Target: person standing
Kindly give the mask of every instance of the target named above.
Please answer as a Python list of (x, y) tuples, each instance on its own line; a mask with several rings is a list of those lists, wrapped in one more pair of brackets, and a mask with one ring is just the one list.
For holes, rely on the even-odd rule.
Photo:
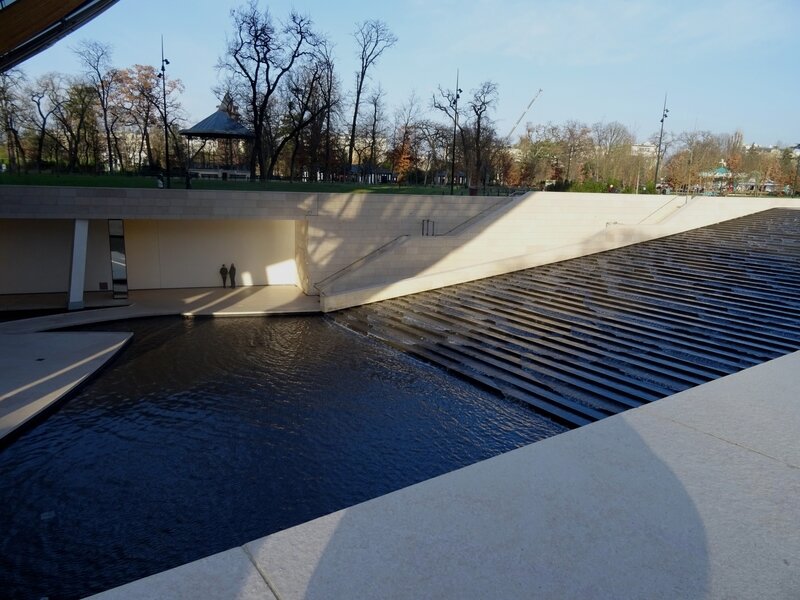
[(229, 272), (225, 264), (223, 264), (219, 271), (223, 284), (223, 288), (225, 288), (226, 287), (228, 274)]
[(236, 285), (235, 278), (236, 272), (236, 268), (234, 264), (235, 263), (231, 263), (228, 273), (229, 273), (230, 283), (230, 287), (235, 289)]

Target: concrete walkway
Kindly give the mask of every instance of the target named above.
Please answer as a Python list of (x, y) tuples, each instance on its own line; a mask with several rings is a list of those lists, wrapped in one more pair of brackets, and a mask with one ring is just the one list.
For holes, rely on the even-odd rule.
[[(292, 286), (264, 286), (229, 289), (215, 288), (131, 291), (128, 301), (112, 300), (109, 294), (87, 294), (87, 310), (64, 313), (0, 323), (0, 440), (73, 391), (124, 347), (132, 335), (127, 333), (52, 332), (48, 330), (116, 320), (165, 315), (204, 316), (260, 316), (282, 314), (319, 313), (319, 298), (304, 295), (299, 288)], [(66, 294), (0, 296), (0, 311), (57, 309), (66, 305)]]
[(797, 390), (800, 353), (796, 353), (641, 407), (177, 568), (92, 597), (101, 600), (126, 600), (143, 598), (228, 599), (392, 599), (397, 598), (522, 599), (539, 598), (788, 599), (800, 596), (800, 403)]

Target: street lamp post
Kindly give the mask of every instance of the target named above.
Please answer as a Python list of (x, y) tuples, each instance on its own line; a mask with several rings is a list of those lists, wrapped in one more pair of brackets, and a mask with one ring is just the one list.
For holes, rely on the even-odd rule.
[(795, 151), (797, 151), (796, 160), (796, 169), (792, 191), (792, 195), (795, 196), (799, 195), (797, 187), (798, 179), (798, 174), (800, 174), (800, 144), (795, 145)]
[(165, 67), (170, 64), (169, 60), (164, 57), (164, 53), (163, 36), (161, 37), (161, 71), (158, 76), (162, 81), (162, 89), (164, 106), (163, 115), (164, 124), (165, 146), (166, 180), (166, 187), (170, 189), (170, 169), (169, 146), (169, 131), (167, 109), (166, 82)]
[(661, 148), (663, 136), (664, 122), (668, 115), (669, 111), (666, 107), (667, 99), (667, 95), (665, 92), (664, 108), (663, 106), (662, 116), (660, 120), (661, 124), (660, 134), (657, 149), (657, 159), (655, 171), (654, 184), (654, 190), (658, 184), (658, 173), (660, 164), (661, 154)]
[(451, 100), (451, 105), (454, 111), (454, 121), (453, 136), (451, 162), (451, 195), (455, 194), (454, 193), (455, 166), (456, 135), (458, 119), (458, 100), (462, 91), (458, 86), (459, 84), (459, 73), (457, 69), (457, 78), (455, 92)]

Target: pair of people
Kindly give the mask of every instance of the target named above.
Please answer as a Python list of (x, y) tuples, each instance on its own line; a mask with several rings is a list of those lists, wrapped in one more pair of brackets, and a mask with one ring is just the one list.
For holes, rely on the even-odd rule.
[(227, 285), (228, 277), (230, 280), (230, 288), (236, 288), (236, 282), (235, 278), (236, 274), (236, 268), (233, 262), (228, 269), (224, 263), (219, 271), (223, 284), (224, 289)]

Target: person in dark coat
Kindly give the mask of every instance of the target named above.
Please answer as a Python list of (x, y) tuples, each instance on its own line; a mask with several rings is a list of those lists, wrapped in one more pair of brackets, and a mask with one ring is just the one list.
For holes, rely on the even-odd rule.
[(230, 287), (235, 289), (236, 285), (235, 278), (236, 272), (236, 268), (233, 262), (231, 264), (228, 271), (230, 280)]
[(219, 271), (223, 284), (223, 288), (225, 288), (226, 287), (228, 274), (229, 272), (225, 264), (223, 264)]

